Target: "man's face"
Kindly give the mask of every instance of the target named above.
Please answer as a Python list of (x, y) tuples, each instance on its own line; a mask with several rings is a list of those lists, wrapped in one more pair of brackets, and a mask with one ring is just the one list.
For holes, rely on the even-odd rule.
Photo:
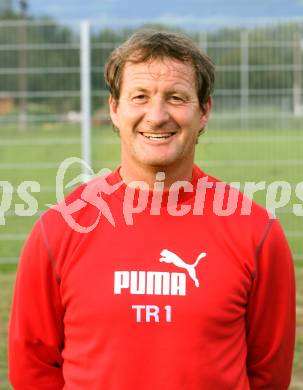
[(194, 157), (195, 146), (199, 132), (206, 125), (211, 107), (211, 98), (205, 106), (205, 111), (201, 109), (198, 101), (194, 71), (191, 64), (168, 59), (135, 64), (130, 62), (126, 63), (123, 73), (119, 102), (110, 97), (110, 103), (111, 117), (114, 124), (119, 130), (121, 139), (122, 165), (139, 168), (154, 167), (162, 168), (175, 166), (179, 164), (187, 164), (192, 165)]

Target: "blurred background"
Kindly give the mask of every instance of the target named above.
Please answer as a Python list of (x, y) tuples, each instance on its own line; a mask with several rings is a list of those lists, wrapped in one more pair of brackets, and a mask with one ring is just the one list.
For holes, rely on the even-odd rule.
[[(0, 389), (10, 389), (7, 378), (7, 324), (14, 280), (21, 248), (34, 222), (48, 206), (56, 202), (56, 174), (59, 164), (67, 157), (76, 156), (84, 158), (96, 172), (103, 168), (114, 169), (119, 163), (119, 138), (113, 131), (109, 120), (107, 102), (108, 95), (103, 78), (103, 68), (108, 54), (138, 28), (152, 28), (182, 32), (192, 38), (215, 62), (217, 76), (214, 97), (214, 108), (208, 128), (197, 147), (196, 163), (206, 172), (227, 182), (240, 182), (242, 187), (246, 181), (266, 182), (266, 188), (255, 195), (256, 200), (265, 205), (268, 185), (274, 181), (290, 182), (292, 193), (290, 201), (277, 211), (294, 255), (297, 278), (297, 337), (292, 389), (303, 389), (303, 217), (294, 215), (293, 205), (303, 203), (303, 193), (298, 191), (297, 184), (303, 181), (303, 0), (257, 0), (253, 2), (213, 0), (161, 1), (155, 0), (143, 6), (141, 1), (91, 0), (89, 4), (76, 0), (57, 0), (47, 3), (41, 0), (0, 0)], [(36, 211), (28, 207), (28, 191), (36, 200)], [(83, 169), (75, 164), (69, 172), (73, 179)], [(39, 182), (39, 188), (25, 188), (23, 181)], [(23, 207), (24, 217), (18, 212)]]

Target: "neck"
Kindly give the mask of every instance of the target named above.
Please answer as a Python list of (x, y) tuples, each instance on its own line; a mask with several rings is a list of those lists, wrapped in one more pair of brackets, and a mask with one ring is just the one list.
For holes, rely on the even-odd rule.
[[(143, 166), (137, 164), (132, 166), (130, 164), (126, 164), (122, 159), (121, 165), (120, 172), (121, 177), (126, 184), (129, 184), (134, 181), (142, 181), (148, 184), (149, 188), (153, 188), (155, 183), (160, 177), (156, 178), (157, 173), (162, 172), (165, 174), (164, 185), (165, 188), (169, 188), (172, 184), (178, 181), (191, 181), (192, 177), (193, 165), (193, 161), (189, 164), (183, 163), (176, 166)], [(160, 180), (164, 180), (162, 176)]]

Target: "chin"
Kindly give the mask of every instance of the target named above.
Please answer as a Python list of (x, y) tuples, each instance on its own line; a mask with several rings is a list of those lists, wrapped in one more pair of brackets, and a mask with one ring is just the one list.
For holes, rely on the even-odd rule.
[(178, 159), (176, 158), (161, 158), (157, 157), (159, 158), (151, 158), (145, 159), (141, 161), (144, 165), (155, 168), (159, 167), (160, 168), (171, 166), (178, 162)]

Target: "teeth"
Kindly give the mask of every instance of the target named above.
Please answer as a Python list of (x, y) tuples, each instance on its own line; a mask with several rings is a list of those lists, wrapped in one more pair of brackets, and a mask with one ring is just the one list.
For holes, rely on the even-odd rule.
[(166, 139), (175, 134), (176, 133), (164, 133), (160, 134), (156, 133), (140, 133), (144, 136), (149, 139), (154, 140)]
[(147, 138), (152, 139), (165, 139), (171, 137), (169, 136), (147, 136)]

